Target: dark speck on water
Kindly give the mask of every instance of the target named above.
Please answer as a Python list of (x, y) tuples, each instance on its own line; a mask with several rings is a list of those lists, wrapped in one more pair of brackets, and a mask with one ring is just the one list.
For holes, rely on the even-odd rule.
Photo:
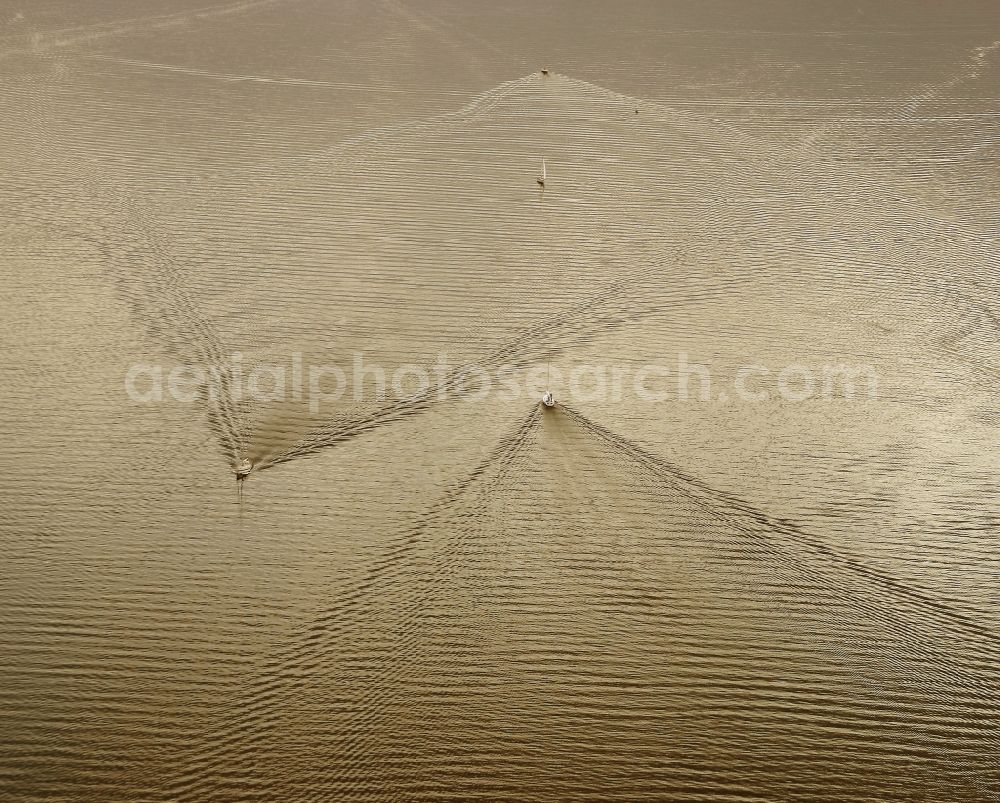
[[(997, 341), (1000, 301), (995, 146), (1000, 104), (1000, 4), (695, 0), (573, 4), (415, 2), (341, 4), (254, 0), (48, 0), (0, 13), (0, 204), (3, 488), (0, 799), (12, 801), (218, 800), (329, 801), (987, 801), (1000, 789), (1000, 661)], [(198, 368), (215, 383), (186, 382)]]

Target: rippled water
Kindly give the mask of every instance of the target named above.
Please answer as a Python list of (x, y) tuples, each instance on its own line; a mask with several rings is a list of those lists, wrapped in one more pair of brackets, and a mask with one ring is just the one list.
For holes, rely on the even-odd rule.
[[(2, 798), (14, 800), (1000, 800), (1000, 559), (998, 159), (1000, 12), (995, 4), (803, 3), (356, 3), (280, 0), (221, 4), (53, 1), (0, 10), (0, 183), (3, 505), (0, 527)], [(432, 393), (376, 396), (373, 378), (337, 402), (216, 397), (148, 404), (128, 398), (123, 379), (134, 364), (279, 366), (352, 365), (355, 353), (384, 367), (449, 365)], [(878, 396), (746, 399), (731, 394), (740, 367), (871, 365)], [(675, 365), (679, 355), (712, 369), (709, 400), (585, 394), (567, 378), (577, 367)], [(468, 363), (521, 380), (527, 393), (468, 402), (451, 394)], [(231, 470), (245, 457), (257, 467), (238, 490)], [(547, 411), (536, 400), (549, 386), (561, 404)]]

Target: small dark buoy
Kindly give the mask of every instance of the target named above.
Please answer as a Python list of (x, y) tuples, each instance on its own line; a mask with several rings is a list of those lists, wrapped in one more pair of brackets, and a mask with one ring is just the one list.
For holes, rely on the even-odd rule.
[(639, 114), (639, 110), (637, 106), (634, 113), (637, 115)]

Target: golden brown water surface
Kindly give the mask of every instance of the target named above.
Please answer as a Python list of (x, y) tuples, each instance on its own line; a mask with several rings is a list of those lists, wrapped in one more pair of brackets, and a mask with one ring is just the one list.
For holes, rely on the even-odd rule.
[[(52, 3), (0, 8), (0, 340), (3, 346), (0, 649), (0, 797), (9, 800), (892, 800), (1000, 800), (1000, 584), (998, 154), (1000, 15), (994, 3), (554, 3), (336, 2), (297, 0)], [(219, 365), (238, 352), (245, 366), (350, 365), (356, 353), (388, 368), (450, 360), (440, 386), (454, 390), (464, 363), (504, 372), (530, 389), (517, 398), (362, 393), (310, 410), (307, 398), (134, 402), (123, 389), (131, 365)], [(740, 366), (872, 365), (878, 396), (741, 399), (731, 393)], [(712, 369), (708, 400), (575, 393), (567, 374), (581, 366), (675, 366), (679, 354)], [(247, 456), (257, 467), (237, 493), (231, 468)], [(536, 400), (550, 386), (562, 405), (545, 411)]]

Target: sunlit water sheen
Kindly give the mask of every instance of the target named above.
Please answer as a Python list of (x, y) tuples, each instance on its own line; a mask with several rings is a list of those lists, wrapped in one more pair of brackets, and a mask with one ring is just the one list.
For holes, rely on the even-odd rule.
[[(1000, 563), (998, 167), (994, 120), (1000, 111), (1000, 14), (991, 2), (939, 10), (891, 4), (628, 4), (588, 5), (282, 2), (107, 2), (85, 10), (60, 1), (0, 12), (0, 181), (3, 509), (0, 525), (2, 798), (14, 800), (996, 800), (1000, 781)], [(122, 381), (133, 363), (219, 365), (238, 351), (246, 365), (349, 364), (357, 351), (389, 368), (448, 360), (523, 374), (533, 367), (674, 365), (680, 352), (713, 370), (710, 401), (575, 398), (566, 380), (553, 381), (559, 408), (540, 407), (541, 383), (519, 399), (350, 398), (310, 411), (307, 402), (216, 399), (146, 405), (129, 399)], [(879, 376), (878, 398), (720, 399), (741, 366), (871, 364)], [(246, 456), (257, 466), (238, 493), (232, 470)], [(545, 157), (545, 191), (534, 181)]]

